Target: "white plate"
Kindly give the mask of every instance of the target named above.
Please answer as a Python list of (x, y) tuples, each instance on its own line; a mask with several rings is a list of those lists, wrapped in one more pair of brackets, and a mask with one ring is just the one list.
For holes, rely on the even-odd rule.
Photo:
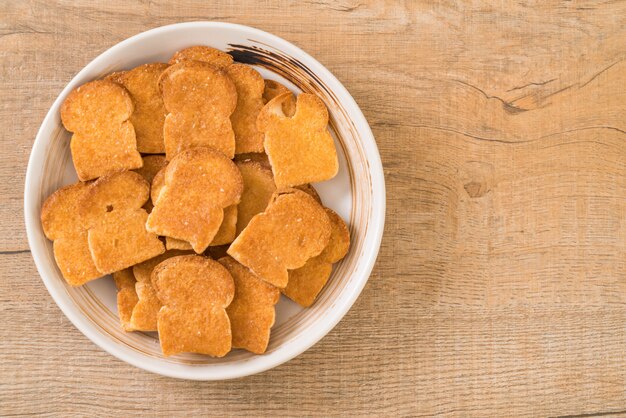
[[(40, 128), (33, 147), (28, 166), (25, 189), (25, 217), (28, 238), (34, 260), (43, 281), (56, 303), (77, 328), (95, 343), (113, 355), (137, 367), (171, 377), (202, 380), (216, 380), (240, 377), (267, 370), (291, 359), (312, 346), (332, 329), (351, 307), (368, 279), (379, 249), (384, 225), (385, 207), (385, 188), (382, 167), (374, 138), (362, 113), (348, 92), (330, 72), (308, 54), (282, 39), (257, 29), (239, 25), (215, 22), (190, 22), (161, 27), (134, 36), (114, 46), (96, 58), (77, 74), (56, 99)], [(312, 307), (305, 310), (283, 297), (277, 306), (277, 315), (267, 352), (262, 355), (255, 355), (243, 350), (235, 350), (222, 359), (192, 354), (164, 357), (161, 353), (157, 337), (151, 333), (127, 333), (121, 330), (117, 316), (115, 288), (109, 276), (77, 288), (67, 285), (55, 264), (51, 244), (44, 236), (39, 219), (42, 202), (55, 190), (76, 180), (69, 150), (69, 133), (63, 130), (58, 109), (70, 91), (91, 80), (99, 78), (113, 71), (128, 69), (147, 62), (166, 62), (175, 51), (193, 45), (207, 45), (231, 52), (240, 61), (252, 64), (266, 78), (280, 81), (296, 92), (306, 91), (316, 93), (329, 108), (331, 131), (336, 141), (340, 162), (339, 174), (330, 181), (315, 185), (325, 205), (335, 210), (348, 222), (351, 234), (351, 249), (346, 258), (336, 265), (328, 283)]]

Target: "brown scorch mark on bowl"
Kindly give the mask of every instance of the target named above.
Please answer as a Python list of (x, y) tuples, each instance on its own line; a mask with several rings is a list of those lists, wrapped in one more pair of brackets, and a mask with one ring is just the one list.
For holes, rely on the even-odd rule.
[[(261, 66), (285, 78), (304, 91), (314, 93), (322, 93), (336, 101), (334, 95), (325, 83), (311, 70), (304, 64), (298, 60), (292, 57), (282, 53), (254, 45), (249, 46), (237, 44), (229, 44), (229, 53), (237, 61), (246, 64)], [(263, 43), (253, 40), (249, 40), (253, 43), (258, 44)]]

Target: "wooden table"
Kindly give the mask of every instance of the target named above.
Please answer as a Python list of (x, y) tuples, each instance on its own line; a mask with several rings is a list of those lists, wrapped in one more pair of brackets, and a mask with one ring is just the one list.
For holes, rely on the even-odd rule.
[[(462, 2), (321, 0), (264, 4), (233, 2), (218, 7), (203, 1), (170, 3), (109, 0), (97, 6), (91, 2), (0, 1), (0, 136), (3, 150), (0, 171), (0, 415), (25, 414), (126, 416), (131, 415), (321, 415), (570, 416), (606, 415), (626, 410), (626, 2), (493, 2)], [(165, 24), (194, 20), (218, 20), (252, 25), (278, 35), (304, 48), (330, 69), (351, 92), (371, 124), (382, 155), (388, 190), (386, 231), (378, 262), (370, 281), (352, 310), (328, 336), (301, 356), (273, 370), (251, 377), (219, 383), (182, 381), (161, 377), (133, 368), (100, 350), (69, 323), (45, 290), (29, 253), (22, 214), (24, 174), (34, 135), (53, 100), (70, 78), (99, 53), (133, 34)]]

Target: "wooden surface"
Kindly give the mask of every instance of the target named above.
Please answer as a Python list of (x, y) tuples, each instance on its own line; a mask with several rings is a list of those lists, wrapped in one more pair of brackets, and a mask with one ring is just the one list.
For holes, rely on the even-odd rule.
[[(626, 410), (626, 2), (476, 2), (382, 1), (216, 2), (156, 2), (150, 1), (62, 2), (0, 1), (0, 134), (2, 149), (0, 180), (0, 414), (101, 415), (309, 415), (340, 416), (373, 415), (510, 416), (607, 415)], [(191, 20), (218, 20), (252, 25), (291, 40), (320, 60), (342, 81), (360, 105), (375, 133), (385, 169), (388, 196), (385, 237), (374, 273), (353, 309), (326, 338), (297, 358), (273, 370), (251, 377), (219, 383), (188, 382), (161, 377), (133, 368), (100, 350), (70, 324), (53, 302), (39, 278), (28, 249), (22, 216), (24, 173), (34, 136), (49, 106), (66, 83), (96, 55), (129, 36), (160, 25)]]

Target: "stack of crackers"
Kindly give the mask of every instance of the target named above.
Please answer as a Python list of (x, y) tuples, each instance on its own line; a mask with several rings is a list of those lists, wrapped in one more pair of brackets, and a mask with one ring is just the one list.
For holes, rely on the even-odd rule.
[(327, 128), (328, 110), (317, 96), (303, 93), (296, 97), (283, 85), (263, 78), (253, 67), (233, 62), (231, 55), (206, 46), (195, 46), (177, 52), (168, 63), (147, 64), (88, 83), (71, 92), (61, 107), (61, 119), (66, 129), (72, 133), (71, 154), (79, 182), (57, 190), (45, 201), (40, 215), (44, 232), (53, 243), (55, 259), (66, 282), (76, 287), (111, 273), (118, 289), (117, 301), (121, 325), (125, 331), (158, 331), (162, 351), (166, 356), (187, 351), (221, 357), (236, 347), (260, 354), (266, 351), (275, 317), (275, 306), (281, 293), (306, 308), (313, 303), (330, 276), (333, 264), (342, 259), (348, 251), (350, 239), (346, 223), (333, 211), (324, 207), (311, 183), (329, 180), (338, 173), (337, 151)]

